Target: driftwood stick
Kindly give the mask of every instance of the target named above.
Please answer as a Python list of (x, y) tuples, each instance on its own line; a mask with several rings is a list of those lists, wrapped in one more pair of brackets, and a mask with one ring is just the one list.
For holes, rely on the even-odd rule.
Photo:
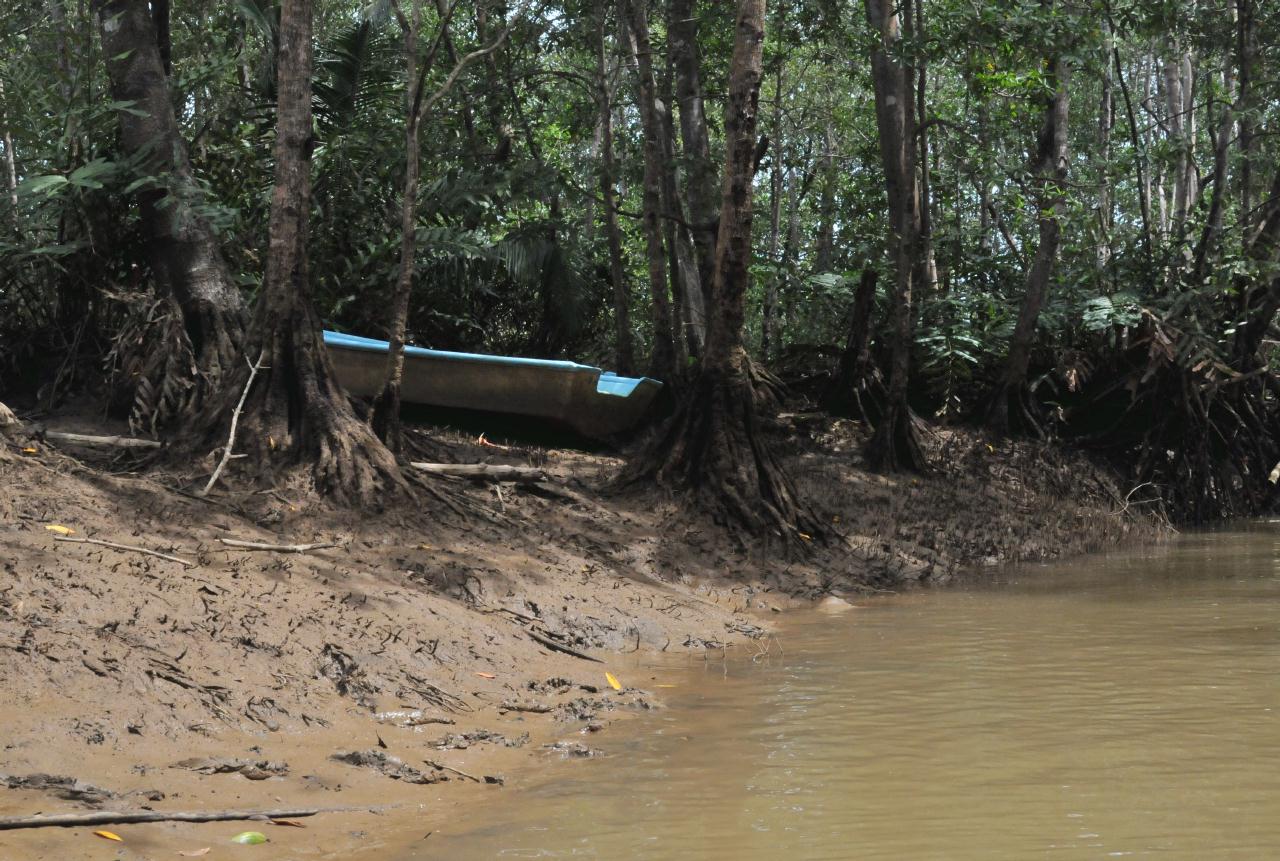
[(302, 544), (277, 544), (250, 542), (224, 538), (218, 538), (220, 542), (231, 548), (249, 551), (264, 551), (288, 553), (301, 553), (339, 546), (333, 542), (325, 542)]
[(236, 407), (233, 412), (227, 445), (224, 450), (223, 455), (202, 491), (197, 492), (197, 496), (207, 496), (232, 456), (238, 422), (249, 392), (265, 357), (264, 349), (257, 360), (250, 368), (250, 375)]
[(100, 825), (174, 821), (183, 822), (204, 822), (250, 820), (264, 820), (311, 817), (324, 812), (349, 812), (368, 808), (311, 808), (305, 809), (214, 811), (99, 811), (82, 813), (6, 818), (0, 818), (0, 830), (8, 830), (47, 827), (78, 827)]
[(90, 538), (80, 538), (64, 536), (54, 536), (55, 540), (61, 542), (96, 545), (117, 550), (142, 554), (178, 563), (186, 567), (196, 567), (197, 563), (175, 556), (136, 546), (122, 544)]
[(483, 781), (480, 778), (456, 768), (442, 764), (432, 760), (423, 760), (424, 763), (435, 769), (450, 772), (471, 780), (478, 783)]
[(154, 449), (162, 447), (161, 442), (139, 438), (114, 435), (108, 436), (102, 436), (88, 435), (76, 433), (46, 430), (41, 434), (45, 439), (90, 447), (109, 447), (129, 449)]
[(412, 467), (427, 474), (453, 476), (496, 481), (508, 481), (520, 483), (534, 483), (544, 481), (547, 477), (545, 471), (540, 468), (490, 464), (457, 464), (412, 462)]
[(598, 663), (605, 663), (602, 660), (588, 655), (564, 645), (531, 629), (524, 629), (524, 631), (534, 640), (547, 648), (570, 655), (577, 658)]

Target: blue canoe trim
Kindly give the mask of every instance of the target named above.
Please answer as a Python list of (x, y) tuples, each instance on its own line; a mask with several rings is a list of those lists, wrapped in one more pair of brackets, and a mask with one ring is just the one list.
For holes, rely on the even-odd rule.
[[(507, 366), (533, 367), (564, 372), (583, 372), (599, 375), (597, 393), (625, 398), (630, 396), (637, 387), (647, 380), (661, 386), (660, 381), (645, 377), (638, 378), (624, 377), (594, 367), (567, 361), (513, 357), (434, 350), (413, 346), (406, 346), (405, 353), (409, 356), (418, 356), (448, 361), (475, 362)], [(323, 334), (325, 345), (351, 349), (385, 353), (389, 350), (389, 342), (326, 330)]]

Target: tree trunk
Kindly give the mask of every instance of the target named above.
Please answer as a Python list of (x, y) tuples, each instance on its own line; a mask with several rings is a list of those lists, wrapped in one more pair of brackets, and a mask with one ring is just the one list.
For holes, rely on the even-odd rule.
[(780, 256), (782, 203), (784, 187), (784, 147), (782, 135), (782, 106), (785, 62), (783, 56), (778, 56), (774, 73), (774, 107), (772, 121), (772, 148), (769, 185), (770, 195), (768, 254), (767, 260), (771, 269), (766, 282), (761, 318), (760, 362), (767, 364), (771, 353), (776, 348), (776, 334), (781, 266)]
[(1125, 76), (1118, 45), (1114, 42), (1116, 31), (1109, 0), (1104, 0), (1104, 8), (1107, 30), (1113, 40), (1110, 55), (1110, 60), (1115, 73), (1115, 82), (1119, 86), (1125, 109), (1131, 146), (1133, 150), (1139, 208), (1141, 218), (1143, 246), (1148, 266), (1153, 270), (1154, 248), (1150, 172), (1147, 166), (1146, 150), (1137, 123), (1133, 99)]
[(20, 231), (20, 222), (18, 210), (17, 179), (16, 162), (13, 139), (4, 108), (5, 94), (3, 81), (0, 81), (0, 133), (2, 133), (5, 156), (5, 179), (11, 207), (11, 213), (15, 232)]
[(685, 178), (691, 231), (697, 256), (700, 283), (705, 293), (709, 294), (714, 275), (719, 213), (719, 194), (718, 171), (712, 159), (701, 77), (701, 63), (694, 0), (669, 0), (668, 43), (669, 58), (674, 71), (676, 99), (679, 106), (681, 136), (685, 161), (687, 165)]
[(743, 325), (752, 251), (752, 181), (765, 23), (765, 0), (739, 0), (725, 118), (726, 162), (714, 278), (712, 282), (708, 339), (698, 375), (669, 422), (636, 459), (631, 470), (632, 478), (656, 477), (661, 483), (690, 488), (703, 505), (725, 524), (758, 536), (764, 530), (781, 535), (788, 543), (812, 540), (818, 528), (817, 520), (797, 498), (795, 487), (763, 436), (754, 407), (749, 358), (744, 347)]
[(1236, 332), (1234, 347), (1234, 368), (1241, 373), (1250, 373), (1260, 366), (1259, 350), (1280, 309), (1280, 277), (1273, 275), (1280, 260), (1280, 169), (1278, 169), (1268, 196), (1261, 206), (1261, 215), (1251, 241), (1246, 246), (1246, 254), (1255, 265), (1257, 272), (1253, 281), (1240, 284), (1241, 299), (1238, 319), (1244, 321)]
[(667, 227), (673, 296), (677, 297), (680, 326), (679, 338), (683, 338), (683, 356), (697, 358), (701, 356), (706, 335), (706, 301), (684, 203), (680, 190), (676, 141), (671, 105), (671, 77), (669, 69), (664, 86), (663, 99), (658, 102), (663, 134), (663, 194), (664, 208), (667, 214)]
[(1180, 47), (1175, 37), (1166, 47), (1167, 53), (1163, 67), (1164, 92), (1168, 117), (1168, 132), (1176, 154), (1173, 180), (1172, 229), (1176, 242), (1184, 243), (1187, 218), (1198, 196), (1197, 178), (1194, 157), (1195, 136), (1194, 89), (1194, 73), (1190, 51)]
[(1111, 57), (1114, 51), (1114, 37), (1108, 22), (1104, 21), (1102, 25), (1104, 59), (1102, 65), (1101, 98), (1099, 103), (1098, 162), (1101, 166), (1098, 187), (1098, 238), (1095, 255), (1099, 273), (1099, 288), (1106, 286), (1102, 281), (1112, 256), (1113, 201), (1111, 195), (1111, 145), (1115, 114)]
[(202, 192), (192, 173), (186, 148), (175, 119), (152, 16), (145, 0), (112, 0), (94, 3), (114, 100), (131, 105), (118, 113), (124, 153), (142, 158), (141, 172), (159, 178), (156, 184), (144, 187), (137, 194), (148, 260), (160, 290), (178, 300), (196, 359), (196, 394), (191, 403), (191, 413), (199, 410), (227, 373), (238, 373), (245, 322), (243, 299), (231, 278), (212, 227), (198, 209)]
[[(402, 490), (406, 484), (393, 455), (355, 414), (335, 378), (322, 338), (322, 327), (311, 298), (308, 252), (311, 153), (313, 149), (311, 87), (312, 63), (312, 0), (282, 0), (277, 69), (277, 134), (274, 148), (275, 180), (272, 194), (266, 278), (255, 313), (252, 340), (266, 365), (246, 398), (237, 447), (249, 457), (247, 462), (269, 473), (274, 466), (311, 465), (315, 488), (342, 501), (368, 506), (381, 505), (388, 493)], [(222, 393), (230, 404), (239, 394), (239, 385)]]
[(166, 76), (170, 76), (172, 72), (172, 50), (170, 20), (170, 0), (150, 0), (151, 11), (156, 31), (156, 44), (163, 69)]
[(413, 277), (416, 267), (416, 206), (420, 176), (419, 118), (417, 114), (422, 80), (418, 73), (418, 37), (422, 18), (420, 0), (410, 0), (412, 7), (409, 17), (403, 20), (406, 81), (405, 148), (405, 173), (402, 187), (400, 260), (396, 286), (393, 292), (388, 337), (389, 345), (387, 370), (383, 389), (374, 403), (371, 418), (372, 429), (390, 450), (399, 453), (402, 441), (400, 417), (401, 397), (409, 305), (411, 300)]
[[(889, 329), (891, 352), (886, 406), (866, 451), (870, 468), (888, 471), (903, 469), (922, 470), (927, 466), (907, 399), (913, 329), (912, 307), (920, 228), (920, 198), (916, 160), (913, 72), (896, 58), (902, 41), (911, 34), (902, 29), (895, 0), (866, 0), (867, 19), (877, 38), (871, 60), (877, 120), (890, 219), (889, 245), (895, 274)], [(903, 5), (903, 18), (910, 21), (908, 2)]]
[[(930, 138), (927, 122), (927, 100), (928, 81), (925, 60), (922, 55), (915, 70), (916, 98), (915, 102), (916, 118), (915, 136), (918, 140), (918, 156), (917, 171), (919, 184), (918, 193), (919, 229), (917, 259), (918, 272), (914, 283), (913, 298), (917, 305), (933, 294), (937, 290), (938, 277), (933, 235), (931, 184)], [(923, 43), (927, 38), (924, 21), (923, 0), (918, 1), (905, 7), (912, 17), (911, 30), (916, 40)]]
[[(414, 0), (410, 18), (398, 16), (405, 34), (406, 80), (406, 164), (401, 206), (401, 251), (397, 284), (393, 294), (388, 336), (389, 344), (387, 368), (383, 390), (375, 400), (371, 423), (375, 432), (392, 451), (399, 452), (401, 447), (400, 407), (409, 311), (414, 273), (416, 269), (416, 208), (420, 177), (419, 133), (424, 117), (435, 103), (450, 91), (465, 67), (480, 56), (489, 56), (506, 37), (505, 29), (490, 46), (479, 49), (458, 60), (442, 85), (430, 98), (423, 99), (423, 86), (442, 44), (447, 36), (448, 14), (440, 23), (440, 31), (422, 63), (422, 69), (418, 68), (417, 47), (421, 21), (420, 0)], [(556, 199), (552, 200), (553, 220), (557, 214)], [(545, 325), (549, 315), (543, 315)]]
[(1222, 106), (1222, 115), (1214, 140), (1214, 166), (1211, 180), (1212, 188), (1208, 210), (1204, 225), (1192, 256), (1189, 284), (1193, 289), (1204, 282), (1208, 275), (1211, 256), (1217, 249), (1223, 229), (1223, 210), (1228, 191), (1228, 171), (1232, 133), (1236, 123), (1231, 97), (1235, 84), (1235, 75), (1232, 65), (1233, 59), (1229, 56), (1223, 61), (1222, 80), (1222, 90), (1225, 95)]
[(643, 133), (644, 170), (643, 187), (643, 223), (646, 237), (648, 270), (652, 308), (653, 342), (649, 370), (650, 375), (664, 381), (674, 381), (677, 363), (662, 225), (662, 127), (656, 104), (656, 83), (652, 67), (652, 57), (645, 0), (618, 0), (619, 15), (624, 23), (637, 82), (638, 103)]
[(870, 265), (863, 268), (852, 306), (848, 336), (835, 373), (825, 389), (821, 400), (822, 408), (833, 414), (867, 421), (875, 411), (863, 403), (863, 397), (874, 378), (874, 366), (870, 350), (874, 304), (879, 273)]
[(1240, 155), (1239, 177), (1240, 209), (1247, 216), (1252, 212), (1253, 204), (1252, 194), (1254, 149), (1253, 142), (1254, 93), (1253, 86), (1258, 45), (1255, 22), (1256, 0), (1236, 0), (1237, 34), (1236, 50), (1239, 81), (1239, 94), (1237, 102), (1238, 132)]
[(836, 154), (836, 139), (834, 127), (827, 125), (824, 136), (825, 151), (823, 156), (822, 187), (818, 209), (818, 228), (815, 242), (813, 270), (815, 274), (832, 272), (835, 264), (835, 241), (836, 195), (839, 178)]
[(1013, 409), (1020, 424), (1024, 418), (1034, 429), (1039, 429), (1027, 402), (1025, 389), (1031, 350), (1039, 315), (1046, 300), (1058, 257), (1062, 219), (1066, 208), (1065, 184), (1068, 176), (1069, 156), (1068, 144), (1069, 68), (1060, 54), (1049, 61), (1055, 91), (1045, 108), (1045, 116), (1038, 140), (1033, 172), (1037, 195), (1039, 244), (1026, 278), (1026, 290), (1012, 337), (1004, 375), (995, 394), (987, 424), (996, 433), (1007, 434), (1010, 429)]
[(599, 8), (599, 48), (597, 56), (597, 92), (601, 141), (601, 157), (599, 180), (602, 198), (604, 223), (608, 248), (610, 278), (612, 283), (615, 338), (615, 363), (619, 374), (627, 375), (633, 372), (635, 367), (633, 339), (631, 330), (629, 290), (624, 267), (621, 232), (619, 227), (616, 194), (612, 93), (609, 83), (610, 74), (606, 48), (607, 12), (605, 6)]

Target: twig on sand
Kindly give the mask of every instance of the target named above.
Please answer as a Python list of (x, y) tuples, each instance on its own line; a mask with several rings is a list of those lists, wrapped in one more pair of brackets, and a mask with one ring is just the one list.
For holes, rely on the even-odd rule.
[(478, 783), (483, 782), (480, 778), (459, 769), (436, 762), (432, 760), (423, 760), (424, 763), (435, 769), (443, 771), (451, 772)]
[(300, 544), (275, 544), (251, 542), (225, 538), (218, 538), (220, 542), (231, 548), (252, 551), (263, 551), (289, 553), (303, 553), (321, 549), (332, 548), (338, 546), (336, 542), (324, 542)]
[(184, 822), (213, 822), (218, 821), (294, 819), (313, 816), (327, 812), (339, 812), (372, 811), (377, 808), (346, 807), (342, 808), (321, 808), (266, 810), (198, 811), (98, 811), (86, 813), (0, 818), (0, 830), (8, 830), (47, 827), (77, 827), (97, 825), (159, 822), (171, 821)]
[(249, 377), (238, 403), (233, 412), (227, 444), (222, 457), (202, 491), (197, 492), (199, 496), (207, 496), (229, 461), (232, 457), (238, 421), (250, 390), (266, 354), (264, 349), (255, 363), (251, 365)]
[(525, 628), (524, 631), (534, 640), (547, 648), (564, 653), (577, 658), (598, 663), (605, 663), (602, 660), (588, 655), (564, 645), (531, 629)]
[(186, 567), (196, 567), (198, 563), (178, 557), (141, 547), (122, 544), (90, 538), (79, 538), (64, 536), (54, 536), (55, 540), (61, 542), (96, 545), (117, 550), (138, 553), (178, 563)]

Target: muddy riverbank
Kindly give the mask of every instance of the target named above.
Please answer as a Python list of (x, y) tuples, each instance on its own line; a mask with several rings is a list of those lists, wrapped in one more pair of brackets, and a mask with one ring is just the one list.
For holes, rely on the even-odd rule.
[[(543, 466), (552, 479), (542, 486), (444, 484), (445, 496), (367, 516), (328, 509), (287, 485), (262, 494), (230, 489), (204, 501), (182, 493), (184, 477), (71, 455), (41, 443), (7, 445), (0, 461), (0, 677), (3, 687), (0, 816), (95, 809), (368, 808), (392, 804), (430, 824), (462, 806), (499, 802), (510, 780), (547, 758), (588, 758), (611, 721), (662, 707), (661, 680), (636, 670), (639, 655), (767, 652), (774, 612), (819, 598), (947, 581), (962, 568), (1081, 552), (1161, 535), (1151, 520), (1125, 504), (1127, 492), (1088, 459), (1041, 446), (992, 442), (968, 432), (944, 432), (930, 441), (939, 471), (925, 477), (875, 476), (859, 468), (860, 429), (847, 422), (824, 422), (788, 428), (789, 463), (801, 487), (830, 518), (835, 538), (803, 559), (728, 539), (713, 525), (692, 520), (661, 493), (617, 496), (603, 491), (620, 462), (608, 456), (436, 435), (438, 459)], [(353, 856), (376, 847), (385, 812), (330, 814), (266, 830), (295, 857)], [(223, 846), (244, 824), (119, 826), (132, 858)], [(0, 832), (0, 856), (23, 858), (113, 857), (87, 829)], [(247, 551), (224, 541), (328, 545), (301, 553)], [(161, 552), (173, 559), (60, 539), (85, 538)]]

